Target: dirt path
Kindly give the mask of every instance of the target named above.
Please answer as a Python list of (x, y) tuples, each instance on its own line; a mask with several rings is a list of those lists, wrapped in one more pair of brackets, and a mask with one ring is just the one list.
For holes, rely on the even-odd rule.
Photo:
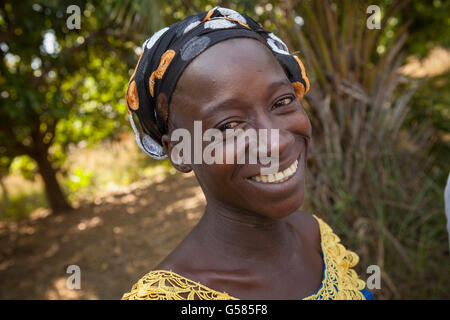
[[(57, 216), (50, 215), (46, 217), (25, 221), (5, 227), (0, 227), (0, 299), (119, 299), (142, 276), (156, 265), (185, 237), (200, 218), (205, 204), (204, 197), (193, 175), (176, 174), (151, 181), (122, 193), (110, 195), (68, 213)], [(67, 266), (74, 264), (81, 268), (81, 290), (70, 290), (66, 288)]]

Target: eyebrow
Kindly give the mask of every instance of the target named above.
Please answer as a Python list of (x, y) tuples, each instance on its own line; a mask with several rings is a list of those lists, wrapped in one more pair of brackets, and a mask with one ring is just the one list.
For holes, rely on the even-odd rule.
[[(222, 107), (226, 105), (240, 102), (240, 100), (235, 98), (228, 98), (213, 106), (208, 108), (208, 110), (205, 115), (204, 117), (207, 117)], [(273, 90), (278, 87), (283, 86), (291, 86), (291, 83), (286, 79), (283, 79), (272, 82), (265, 88), (268, 90)]]
[(288, 79), (280, 79), (282, 80), (275, 81), (268, 85), (267, 88), (268, 89), (273, 89), (280, 86), (285, 85), (290, 86), (292, 85), (289, 81)]

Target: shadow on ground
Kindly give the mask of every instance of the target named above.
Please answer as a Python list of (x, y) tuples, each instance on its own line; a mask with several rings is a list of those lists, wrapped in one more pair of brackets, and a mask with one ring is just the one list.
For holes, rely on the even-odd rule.
[[(110, 195), (62, 215), (50, 215), (25, 221), (0, 228), (0, 299), (119, 299), (141, 277), (155, 266), (182, 241), (201, 217), (205, 204), (204, 197), (193, 175), (176, 174), (152, 181), (145, 186), (133, 187), (126, 192)], [(68, 265), (78, 265), (81, 270), (81, 290), (71, 290), (67, 288), (66, 283), (69, 276), (66, 272)]]

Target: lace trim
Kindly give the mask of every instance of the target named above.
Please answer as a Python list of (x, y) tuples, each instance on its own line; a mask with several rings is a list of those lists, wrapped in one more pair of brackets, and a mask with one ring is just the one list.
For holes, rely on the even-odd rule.
[[(304, 300), (328, 300), (332, 299), (343, 300), (365, 300), (365, 297), (361, 291), (365, 288), (365, 283), (358, 276), (352, 268), (358, 263), (359, 259), (358, 255), (352, 251), (348, 250), (340, 243), (340, 239), (323, 220), (314, 215), (319, 224), (324, 264), (324, 276), (320, 287), (315, 294), (305, 297)], [(137, 282), (132, 288), (130, 292), (123, 295), (122, 300), (182, 300), (186, 299), (191, 300), (197, 299), (202, 300), (239, 300), (223, 292), (219, 292), (194, 281), (188, 279), (174, 272), (166, 270), (155, 270), (148, 273)]]
[(321, 244), (325, 269), (324, 276), (320, 289), (314, 294), (304, 298), (304, 300), (367, 300), (361, 291), (365, 288), (365, 283), (358, 276), (352, 267), (356, 266), (359, 261), (359, 257), (355, 252), (348, 250), (340, 243), (340, 239), (332, 230), (330, 226), (317, 216), (313, 215), (319, 223), (321, 238)]
[(188, 279), (174, 272), (165, 270), (156, 270), (148, 273), (137, 282), (132, 288), (130, 292), (123, 295), (122, 300), (205, 300), (238, 300), (224, 292), (222, 293), (209, 288), (197, 282)]

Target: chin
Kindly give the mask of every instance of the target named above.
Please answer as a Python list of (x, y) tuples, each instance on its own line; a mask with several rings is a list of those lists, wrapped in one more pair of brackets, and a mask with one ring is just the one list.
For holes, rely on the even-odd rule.
[(294, 195), (287, 199), (280, 201), (276, 204), (267, 204), (265, 207), (264, 205), (259, 208), (258, 209), (259, 214), (274, 219), (282, 219), (294, 213), (303, 205), (304, 199), (304, 189), (302, 188)]

